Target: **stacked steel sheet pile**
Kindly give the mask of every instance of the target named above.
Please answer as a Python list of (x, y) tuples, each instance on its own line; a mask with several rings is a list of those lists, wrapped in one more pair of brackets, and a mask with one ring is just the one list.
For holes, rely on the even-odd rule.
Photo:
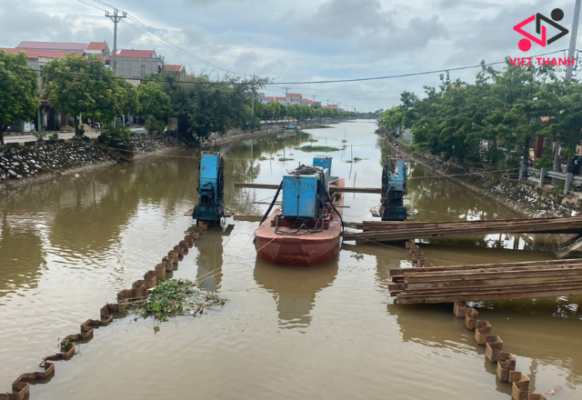
[(390, 270), (393, 284), (389, 285), (389, 290), (392, 297), (397, 297), (398, 304), (447, 303), (462, 301), (507, 300), (514, 299), (537, 298), (576, 295), (582, 295), (582, 260), (578, 259), (509, 263), (453, 266), (443, 267), (427, 267), (394, 269)]
[(428, 222), (400, 222), (378, 221), (365, 221), (357, 227), (365, 232), (348, 233), (344, 234), (344, 240), (395, 241), (443, 237), (455, 237), (465, 235), (480, 235), (492, 233), (582, 233), (582, 217), (564, 217), (558, 218), (517, 219), (499, 220), (456, 221)]

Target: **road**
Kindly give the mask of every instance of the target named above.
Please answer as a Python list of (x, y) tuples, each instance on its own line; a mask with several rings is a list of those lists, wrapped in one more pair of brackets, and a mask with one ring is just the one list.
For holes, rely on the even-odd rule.
[[(33, 135), (16, 135), (12, 136), (4, 134), (5, 143), (22, 143), (30, 141), (35, 141), (38, 139)], [(59, 139), (63, 139), (67, 140), (72, 138), (74, 135), (74, 133), (59, 133)], [(148, 133), (143, 127), (130, 128), (134, 133), (141, 134)], [(97, 138), (99, 135), (99, 133), (93, 132), (88, 132), (84, 135), (90, 138)], [(48, 134), (46, 138), (48, 140)]]
[[(17, 135), (11, 136), (5, 134), (4, 137), (5, 143), (22, 143), (30, 141), (35, 141), (38, 139), (32, 135)], [(74, 135), (74, 133), (59, 133), (59, 139), (71, 139)], [(86, 133), (85, 135), (90, 138), (97, 138), (99, 135), (99, 133), (95, 133), (91, 132), (92, 133)], [(45, 138), (48, 139), (48, 136)]]

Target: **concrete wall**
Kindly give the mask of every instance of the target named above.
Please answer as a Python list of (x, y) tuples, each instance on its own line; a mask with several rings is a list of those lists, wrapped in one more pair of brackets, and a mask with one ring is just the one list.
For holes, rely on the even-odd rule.
[[(163, 66), (161, 59), (157, 58), (139, 58), (121, 57), (117, 57), (117, 66), (116, 70), (117, 74), (122, 76), (127, 79), (140, 79), (152, 74), (157, 74), (162, 70)], [(114, 63), (112, 59), (110, 63)]]

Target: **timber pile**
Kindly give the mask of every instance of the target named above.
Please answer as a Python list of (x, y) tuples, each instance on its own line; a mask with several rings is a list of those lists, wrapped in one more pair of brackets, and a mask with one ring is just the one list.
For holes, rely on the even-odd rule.
[(351, 240), (358, 239), (374, 241), (400, 241), (412, 239), (420, 239), (442, 237), (451, 237), (472, 234), (477, 235), (499, 233), (568, 233), (573, 234), (582, 232), (582, 216), (578, 217), (545, 218), (525, 219), (491, 220), (465, 221), (417, 222), (366, 221), (356, 227), (365, 231), (358, 233), (344, 233), (344, 240)]
[(389, 285), (390, 296), (397, 297), (398, 304), (448, 303), (467, 301), (502, 300), (582, 295), (582, 259), (510, 263), (469, 265), (440, 267), (401, 268), (389, 270), (393, 283)]

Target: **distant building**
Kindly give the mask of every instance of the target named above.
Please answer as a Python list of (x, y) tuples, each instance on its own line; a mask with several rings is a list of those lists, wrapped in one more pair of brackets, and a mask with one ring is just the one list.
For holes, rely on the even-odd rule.
[(313, 106), (313, 102), (312, 100), (304, 99), (302, 97), (300, 104), (306, 106), (311, 107)]
[(286, 104), (289, 105), (299, 105), (301, 104), (302, 96), (301, 94), (287, 93), (286, 98)]
[(117, 63), (115, 74), (122, 76), (127, 79), (134, 80), (140, 80), (152, 74), (157, 74), (162, 72), (163, 66), (163, 58), (157, 56), (155, 50), (128, 50), (122, 49), (117, 51), (116, 63)]
[(325, 105), (327, 106), (323, 106), (323, 108), (328, 109), (337, 109), (337, 105)]
[(165, 64), (164, 67), (164, 71), (168, 73), (172, 73), (177, 75), (179, 79), (185, 79), (186, 77), (186, 71), (185, 66), (181, 65), (173, 65)]

